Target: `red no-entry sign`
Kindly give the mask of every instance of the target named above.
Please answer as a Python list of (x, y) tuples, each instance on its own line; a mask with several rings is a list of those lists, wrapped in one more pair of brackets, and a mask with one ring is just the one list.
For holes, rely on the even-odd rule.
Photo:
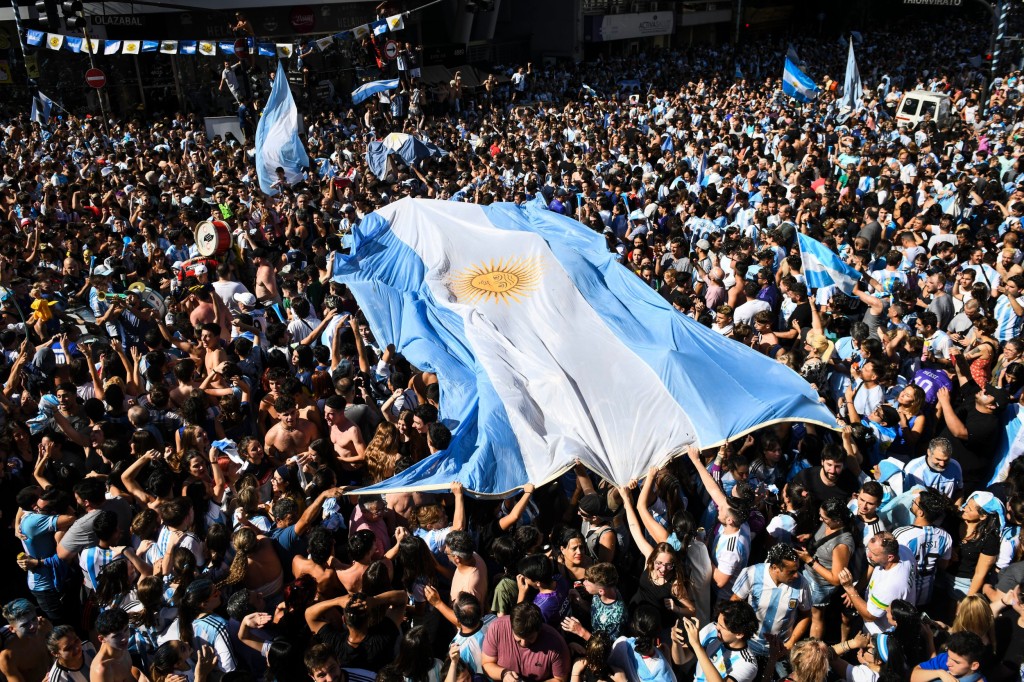
[(99, 89), (105, 86), (106, 82), (106, 77), (103, 71), (97, 68), (91, 68), (86, 72), (85, 77), (87, 84), (95, 89)]

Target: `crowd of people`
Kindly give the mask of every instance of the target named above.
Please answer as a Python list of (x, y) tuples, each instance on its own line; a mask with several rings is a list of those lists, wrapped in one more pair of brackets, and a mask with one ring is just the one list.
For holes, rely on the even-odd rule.
[[(207, 137), (199, 119), (181, 114), (145, 119), (53, 118), (45, 126), (11, 114), (0, 129), (0, 346), (0, 509), (6, 534), (6, 580), (0, 670), (10, 682), (249, 681), (285, 682), (652, 681), (751, 682), (756, 679), (942, 682), (1018, 679), (1024, 659), (1024, 460), (1013, 460), (993, 484), (1008, 412), (1024, 393), (1024, 176), (1020, 71), (1006, 72), (986, 88), (985, 72), (965, 59), (985, 29), (959, 20), (859, 39), (865, 98), (854, 112), (839, 108), (835, 83), (847, 54), (834, 43), (805, 39), (793, 45), (822, 89), (816, 101), (801, 105), (780, 93), (784, 42), (751, 40), (743, 49), (696, 47), (572, 65), (511, 67), (474, 90), (456, 81), (429, 96), (410, 68), (399, 93), (306, 117), (309, 157), (324, 159), (295, 186), (281, 179), (272, 198), (259, 193), (251, 143)], [(694, 448), (638, 481), (615, 487), (579, 467), (555, 481), (497, 501), (476, 499), (457, 482), (438, 493), (350, 494), (445, 450), (450, 441), (437, 376), (413, 366), (387, 339), (377, 339), (331, 267), (366, 214), (404, 197), (485, 203), (538, 201), (605, 235), (609, 252), (685, 316), (800, 372), (839, 418), (840, 432), (800, 423), (776, 423), (712, 451)], [(797, 234), (821, 241), (861, 274), (854, 295), (806, 283)], [(367, 143), (394, 131), (410, 133), (449, 152), (411, 167), (396, 160), (385, 177), (374, 177), (364, 156)], [(952, 118), (899, 124), (893, 115), (903, 93), (918, 89), (949, 95)], [(200, 224), (223, 240), (211, 254), (195, 237)]]

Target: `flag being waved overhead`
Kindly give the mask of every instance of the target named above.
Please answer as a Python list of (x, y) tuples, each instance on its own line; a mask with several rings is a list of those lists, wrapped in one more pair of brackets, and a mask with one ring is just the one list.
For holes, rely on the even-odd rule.
[(373, 95), (382, 92), (390, 90), (396, 90), (399, 86), (399, 78), (391, 79), (372, 81), (359, 86), (351, 94), (352, 100), (354, 105), (358, 105)]
[(287, 182), (291, 185), (302, 180), (303, 169), (309, 167), (310, 161), (299, 135), (298, 112), (288, 82), (283, 61), (279, 61), (272, 89), (257, 127), (255, 139), (255, 158), (261, 191), (268, 195), (276, 195), (281, 189), (274, 186), (277, 181), (276, 168), (283, 168)]
[(30, 120), (38, 123), (43, 126), (48, 125), (53, 104), (53, 101), (40, 91), (32, 98), (30, 116)]
[(818, 93), (818, 89), (813, 80), (809, 77), (787, 56), (784, 69), (782, 88), (785, 94), (796, 99), (801, 102), (809, 102), (816, 98)]
[(476, 495), (500, 496), (528, 483), (540, 486), (572, 467), (577, 458), (604, 479), (625, 485), (694, 443), (705, 449), (779, 421), (802, 421), (835, 429), (836, 423), (808, 383), (790, 369), (741, 344), (726, 339), (679, 312), (607, 252), (605, 239), (574, 220), (548, 210), (540, 200), (521, 206), (510, 203), (478, 204), (405, 198), (366, 216), (355, 229), (352, 255), (335, 257), (334, 278), (350, 287), (379, 343), (394, 345), (415, 366), (439, 375), (441, 420), (452, 428), (451, 446), (366, 491), (447, 490), (455, 479)]
[(799, 247), (803, 264), (802, 270), (808, 286), (815, 288), (820, 288), (834, 285), (841, 291), (849, 296), (854, 296), (854, 288), (861, 276), (857, 270), (842, 261), (838, 255), (819, 242), (802, 233), (798, 233)]
[(849, 42), (849, 50), (844, 85), (843, 96), (841, 100), (841, 109), (856, 112), (863, 107), (862, 101), (863, 93), (863, 89), (861, 79), (855, 58), (853, 40), (852, 35)]

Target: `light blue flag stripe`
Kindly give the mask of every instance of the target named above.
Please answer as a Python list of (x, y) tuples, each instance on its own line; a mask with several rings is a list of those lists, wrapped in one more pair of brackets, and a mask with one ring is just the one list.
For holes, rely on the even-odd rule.
[(273, 196), (281, 191), (273, 186), (276, 181), (276, 168), (281, 167), (289, 184), (294, 184), (302, 180), (302, 171), (310, 165), (309, 158), (299, 135), (298, 114), (282, 61), (279, 61), (273, 86), (257, 128), (255, 139), (255, 158), (260, 187), (264, 193)]
[(855, 57), (852, 36), (850, 37), (847, 65), (844, 81), (844, 89), (842, 101), (842, 106), (846, 109), (856, 111), (862, 108), (862, 102), (863, 92), (862, 83)]
[(861, 276), (859, 272), (842, 261), (839, 256), (817, 241), (802, 233), (798, 233), (798, 241), (803, 263), (803, 273), (808, 286), (814, 288), (821, 288), (834, 285), (841, 291), (850, 296), (854, 296), (854, 288)]

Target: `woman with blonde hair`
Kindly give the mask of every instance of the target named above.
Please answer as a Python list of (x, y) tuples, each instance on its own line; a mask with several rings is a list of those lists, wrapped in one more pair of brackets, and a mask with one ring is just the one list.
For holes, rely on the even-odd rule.
[(400, 456), (400, 447), (403, 441), (401, 433), (395, 425), (387, 421), (381, 421), (377, 428), (374, 437), (366, 448), (365, 453), (367, 472), (371, 483), (377, 483), (391, 477), (395, 474), (395, 466)]
[(824, 682), (829, 672), (829, 646), (824, 642), (815, 638), (809, 638), (798, 641), (793, 647), (789, 657), (792, 670), (788, 678), (791, 682)]
[(958, 605), (953, 623), (949, 628), (950, 634), (962, 631), (972, 632), (980, 637), (985, 645), (994, 653), (996, 642), (994, 627), (995, 620), (988, 599), (980, 594), (972, 594), (963, 598)]
[(241, 527), (232, 536), (232, 545), (235, 551), (228, 575), (218, 586), (231, 586), (240, 584), (263, 595), (268, 605), (275, 604), (282, 591), (283, 585), (283, 570), (277, 554), (270, 539), (261, 535), (257, 535), (250, 527)]

